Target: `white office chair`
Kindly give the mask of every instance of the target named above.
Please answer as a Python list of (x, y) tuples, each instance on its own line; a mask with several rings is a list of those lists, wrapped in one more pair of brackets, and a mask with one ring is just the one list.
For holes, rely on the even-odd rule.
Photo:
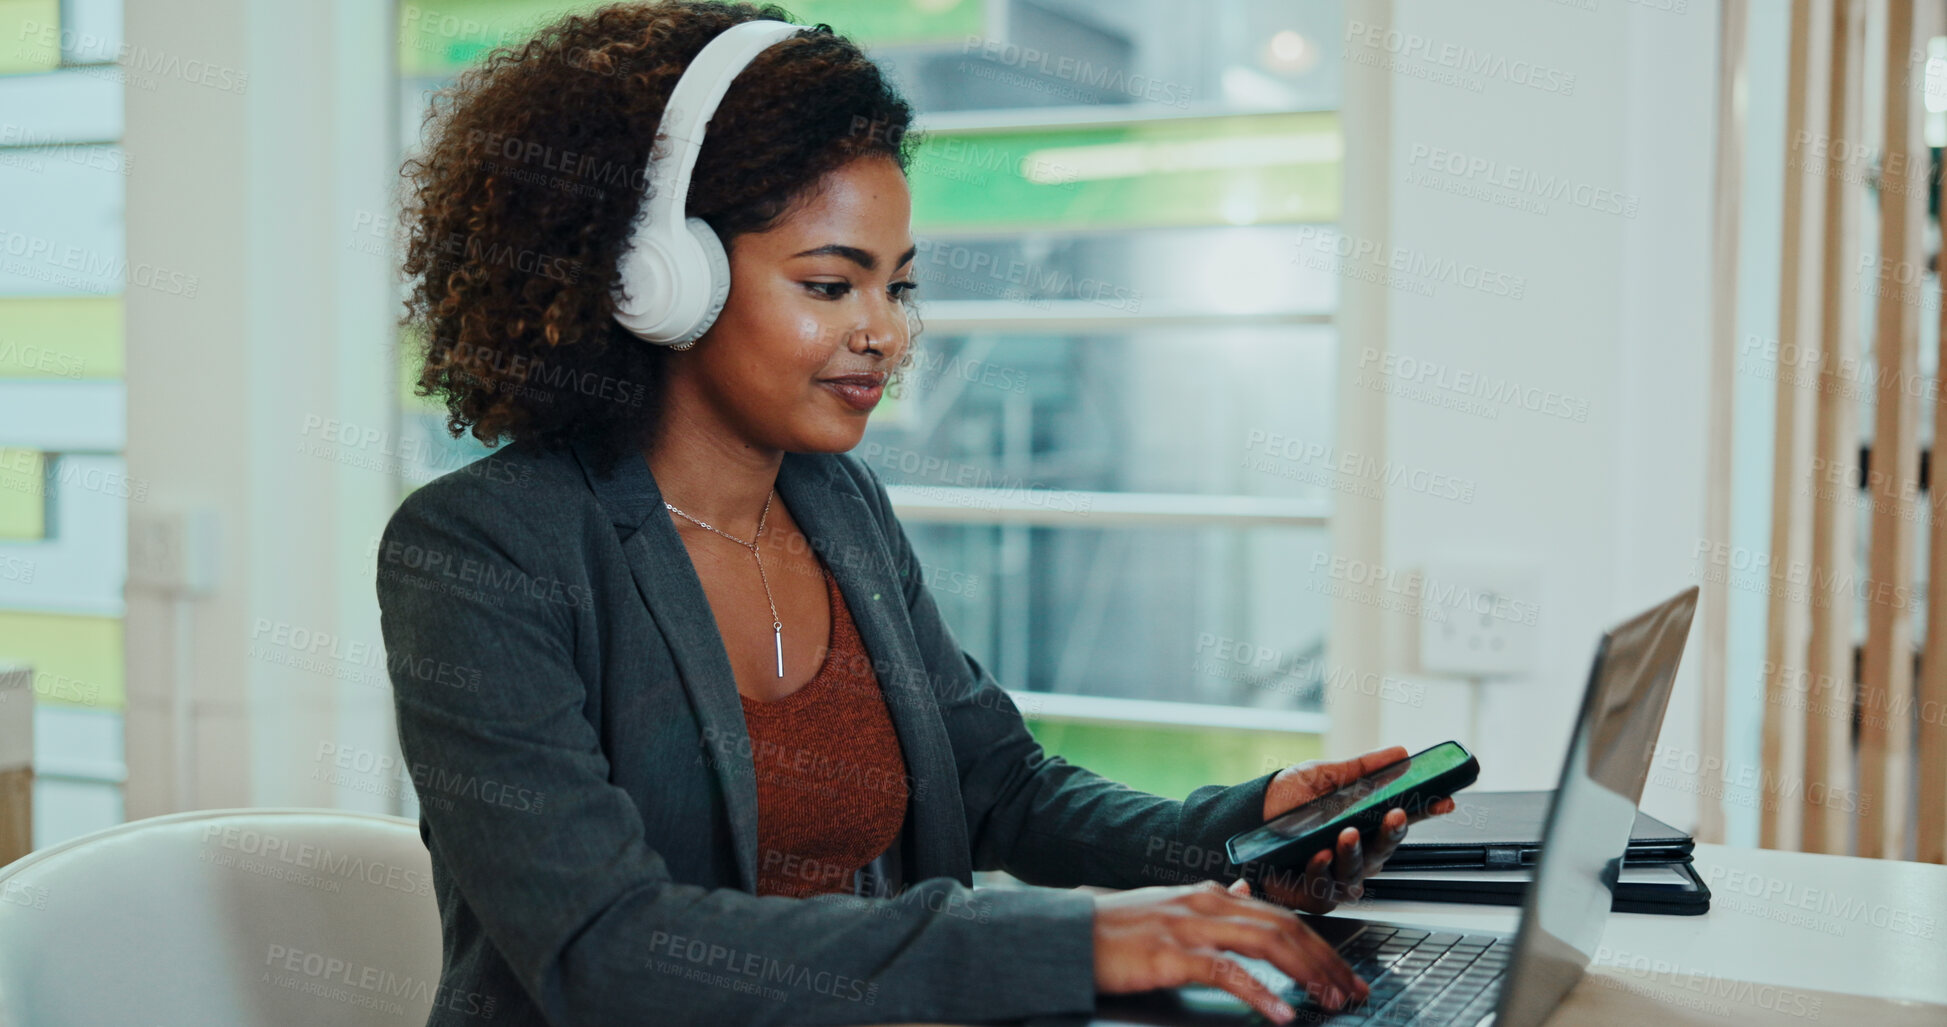
[(201, 810), (136, 821), (29, 854), (0, 870), (0, 1027), (382, 1025), (423, 1025), (435, 997), (441, 962), (440, 921), (431, 889), (429, 856), (412, 821), (381, 815), (306, 809)]

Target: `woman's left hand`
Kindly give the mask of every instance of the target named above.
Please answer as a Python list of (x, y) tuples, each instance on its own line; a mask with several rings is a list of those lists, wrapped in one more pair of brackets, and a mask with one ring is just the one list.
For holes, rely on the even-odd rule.
[[(1410, 816), (1405, 809), (1394, 809), (1385, 816), (1375, 845), (1367, 849), (1357, 828), (1347, 827), (1339, 835), (1335, 849), (1321, 850), (1306, 862), (1303, 871), (1267, 872), (1258, 880), (1257, 896), (1281, 905), (1311, 913), (1329, 913), (1342, 901), (1355, 901), (1363, 895), (1363, 878), (1377, 872), (1405, 837), (1408, 825), (1429, 816), (1453, 812), (1456, 803), (1445, 797)], [(1266, 821), (1409, 756), (1404, 746), (1393, 746), (1341, 761), (1310, 761), (1282, 769), (1271, 779), (1264, 802), (1264, 817)], [(1255, 894), (1248, 882), (1240, 878), (1230, 889), (1241, 895)]]

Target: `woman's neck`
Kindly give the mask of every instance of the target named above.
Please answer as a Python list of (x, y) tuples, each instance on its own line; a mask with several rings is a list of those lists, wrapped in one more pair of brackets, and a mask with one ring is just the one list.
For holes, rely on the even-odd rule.
[(753, 538), (781, 465), (783, 452), (747, 444), (730, 426), (712, 418), (694, 416), (686, 403), (664, 408), (658, 429), (643, 452), (663, 499), (689, 515), (742, 539)]

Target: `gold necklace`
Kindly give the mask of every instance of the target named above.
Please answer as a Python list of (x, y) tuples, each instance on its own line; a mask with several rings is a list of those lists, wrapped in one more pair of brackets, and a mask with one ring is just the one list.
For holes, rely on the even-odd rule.
[[(669, 511), (751, 550), (757, 562), (766, 597), (773, 615), (774, 638), (777, 664), (777, 676), (781, 679), (783, 675), (781, 624), (768, 584), (756, 541), (747, 542), (702, 521), (684, 512), (665, 501), (664, 505)], [(755, 538), (761, 539), (774, 490), (767, 497)]]

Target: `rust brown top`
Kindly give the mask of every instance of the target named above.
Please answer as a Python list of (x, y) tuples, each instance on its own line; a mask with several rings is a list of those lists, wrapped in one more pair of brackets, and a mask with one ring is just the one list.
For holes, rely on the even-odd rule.
[(808, 684), (781, 699), (767, 703), (740, 696), (751, 743), (758, 796), (759, 895), (803, 896), (852, 891), (854, 873), (875, 859), (895, 839), (905, 817), (909, 790), (903, 754), (873, 667), (834, 576), (820, 561), (830, 600), (831, 631), (824, 660)]

